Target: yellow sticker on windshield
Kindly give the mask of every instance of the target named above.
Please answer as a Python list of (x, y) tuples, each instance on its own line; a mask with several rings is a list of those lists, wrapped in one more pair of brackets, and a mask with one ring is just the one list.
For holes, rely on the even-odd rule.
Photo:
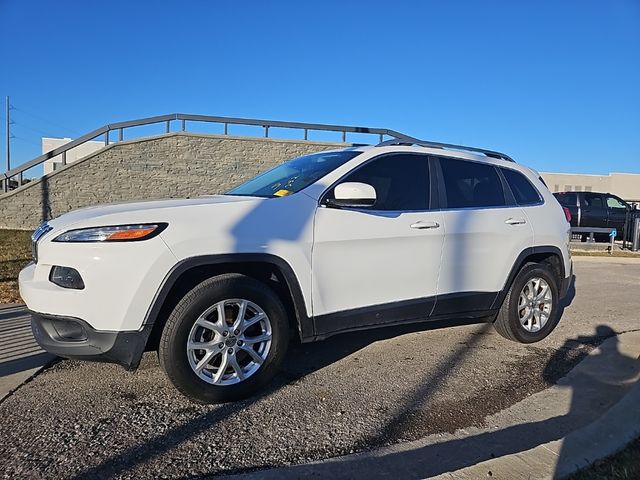
[(272, 195), (279, 197), (283, 197), (292, 194), (292, 192), (288, 190), (284, 189), (281, 189), (277, 191)]

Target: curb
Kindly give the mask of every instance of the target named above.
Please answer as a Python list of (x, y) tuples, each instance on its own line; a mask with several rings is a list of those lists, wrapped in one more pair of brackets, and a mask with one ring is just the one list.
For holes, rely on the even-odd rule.
[(512, 480), (559, 478), (573, 473), (617, 452), (640, 435), (640, 418), (637, 413), (640, 402), (640, 329), (609, 337), (555, 385), (535, 394), (485, 419), (485, 426), (464, 428), (453, 433), (437, 434), (418, 440), (364, 452), (303, 464), (285, 466), (226, 476), (221, 478), (265, 479), (352, 478), (382, 479), (413, 478), (460, 479), (495, 478)]
[(466, 468), (432, 477), (435, 480), (453, 479), (458, 480), (468, 480), (482, 478), (511, 479), (515, 480), (536, 478), (540, 479), (563, 478), (589, 466), (597, 461), (615, 454), (635, 439), (640, 437), (640, 423), (638, 415), (638, 405), (640, 405), (640, 383), (636, 383), (624, 397), (597, 420), (586, 426), (575, 430), (561, 439), (543, 444), (529, 450), (483, 462)]

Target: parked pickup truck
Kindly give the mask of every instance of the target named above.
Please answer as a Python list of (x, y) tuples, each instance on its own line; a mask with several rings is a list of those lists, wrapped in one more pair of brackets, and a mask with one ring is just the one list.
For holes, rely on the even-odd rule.
[(559, 192), (553, 194), (562, 206), (567, 208), (571, 214), (571, 218), (570, 223), (572, 227), (584, 227), (615, 228), (617, 231), (617, 237), (621, 239), (627, 213), (632, 207), (625, 201), (614, 195), (609, 193), (587, 192)]

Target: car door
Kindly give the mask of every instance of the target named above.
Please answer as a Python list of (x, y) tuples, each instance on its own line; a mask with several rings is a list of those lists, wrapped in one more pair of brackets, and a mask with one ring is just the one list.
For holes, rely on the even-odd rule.
[(585, 192), (581, 196), (581, 213), (581, 226), (586, 227), (591, 227), (606, 228), (608, 225), (608, 214), (602, 194), (598, 193)]
[[(428, 319), (434, 304), (444, 236), (441, 213), (430, 208), (432, 175), (428, 156), (409, 153), (392, 153), (376, 157), (356, 168), (331, 187), (321, 199), (315, 216), (312, 261), (312, 284), (313, 307), (316, 330), (320, 335), (330, 332), (398, 321)], [(359, 182), (374, 186), (377, 198), (375, 204), (368, 208), (336, 208), (327, 204), (336, 185), (345, 182)]]
[(521, 252), (533, 245), (533, 230), (523, 209), (516, 205), (512, 195), (504, 183), (496, 167), (489, 163), (439, 156), (439, 170), (442, 212), (446, 232), (439, 283), (437, 301), (433, 316), (485, 311), (491, 309), (497, 293), (502, 290), (513, 266)]
[(617, 229), (618, 236), (621, 236), (624, 228), (627, 213), (630, 207), (625, 202), (615, 195), (607, 194), (605, 197), (605, 203), (608, 213), (608, 227)]

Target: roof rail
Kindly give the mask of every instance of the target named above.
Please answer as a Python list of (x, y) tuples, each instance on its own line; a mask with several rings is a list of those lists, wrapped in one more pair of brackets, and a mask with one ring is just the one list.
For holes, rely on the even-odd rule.
[(426, 147), (456, 150), (467, 151), (475, 153), (481, 153), (490, 158), (494, 158), (516, 163), (512, 158), (507, 155), (499, 152), (480, 148), (444, 143), (420, 140), (415, 138), (403, 135), (400, 135), (395, 138), (377, 144), (377, 147), (395, 145), (416, 145)]

